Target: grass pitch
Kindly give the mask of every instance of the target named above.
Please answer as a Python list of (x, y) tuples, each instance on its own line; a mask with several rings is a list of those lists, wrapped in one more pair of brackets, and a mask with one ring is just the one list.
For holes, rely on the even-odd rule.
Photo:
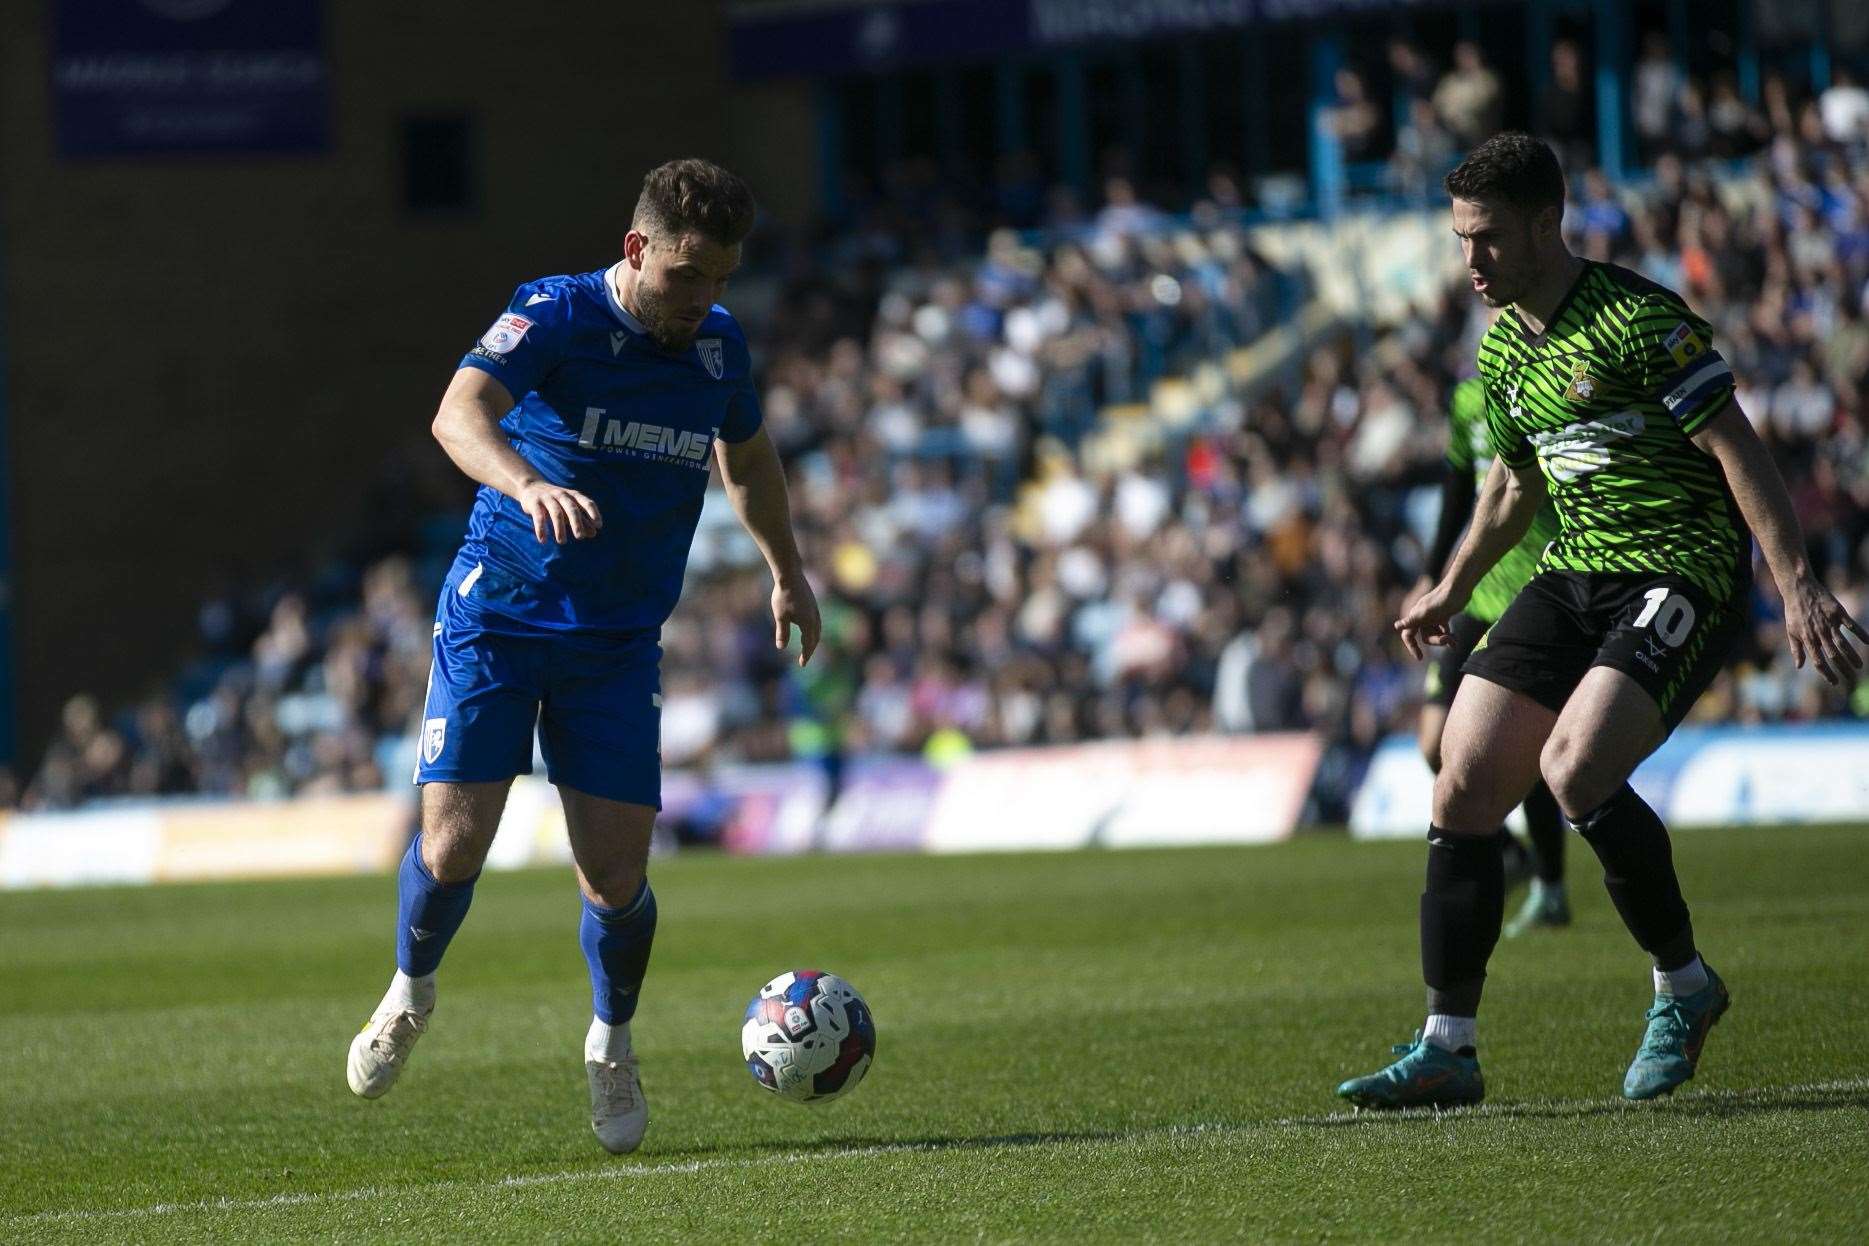
[[(1681, 834), (1676, 855), (1705, 949), (1732, 986), (1735, 1007), (1709, 1040), (1699, 1077), (1671, 1102), (1626, 1106), (1616, 1095), (1649, 998), (1645, 964), (1602, 895), (1594, 858), (1571, 842), (1575, 928), (1500, 945), (1481, 1026), (1488, 1104), (1446, 1115), (1354, 1116), (1331, 1095), (1341, 1077), (1375, 1069), (1420, 1020), (1415, 911), (1423, 849), (1314, 837), (1276, 848), (957, 858), (726, 859), (696, 854), (657, 865), (661, 927), (635, 1035), (654, 1120), (638, 1156), (605, 1157), (587, 1129), (580, 1047), (590, 1008), (568, 872), (488, 875), (444, 969), (434, 1025), (392, 1095), (366, 1104), (345, 1089), (343, 1051), (391, 972), (392, 879), (0, 894), (0, 1239), (25, 1241), (362, 1240), (1388, 1239), (1861, 1240), (1869, 1233), (1868, 829), (1782, 829)], [(743, 1003), (774, 972), (803, 965), (832, 969), (858, 984), (878, 1017), (878, 1062), (852, 1097), (821, 1109), (791, 1106), (757, 1089), (738, 1058)]]

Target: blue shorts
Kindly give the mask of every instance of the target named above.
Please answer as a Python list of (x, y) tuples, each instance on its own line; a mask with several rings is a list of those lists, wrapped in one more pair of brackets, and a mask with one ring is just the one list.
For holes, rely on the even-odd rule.
[(534, 727), (550, 782), (603, 798), (660, 808), (660, 647), (655, 632), (596, 637), (543, 631), (481, 609), (448, 585), (442, 589), (434, 632), (432, 664), (414, 783), (497, 781), (532, 772)]

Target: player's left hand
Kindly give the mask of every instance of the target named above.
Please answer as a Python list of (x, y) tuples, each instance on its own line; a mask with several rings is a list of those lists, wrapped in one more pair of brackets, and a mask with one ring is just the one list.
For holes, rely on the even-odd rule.
[(1802, 669), (1808, 657), (1827, 682), (1837, 686), (1863, 668), (1863, 658), (1849, 642), (1850, 633), (1869, 646), (1869, 633), (1853, 619), (1835, 597), (1808, 571), (1796, 579), (1784, 595), (1784, 623), (1787, 638), (1796, 666)]
[(791, 626), (798, 626), (801, 646), (798, 663), (801, 668), (807, 664), (818, 646), (821, 635), (821, 616), (814, 592), (805, 577), (801, 573), (793, 579), (776, 581), (770, 601), (775, 625), (775, 648), (782, 650), (789, 644)]

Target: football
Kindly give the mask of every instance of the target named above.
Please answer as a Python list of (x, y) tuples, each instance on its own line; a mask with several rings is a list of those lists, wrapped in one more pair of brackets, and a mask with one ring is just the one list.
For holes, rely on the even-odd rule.
[(742, 1027), (742, 1051), (749, 1069), (757, 1083), (780, 1097), (799, 1103), (823, 1104), (846, 1094), (864, 1078), (875, 1053), (875, 1029), (869, 1008), (852, 985), (836, 975), (814, 970), (796, 970), (779, 975), (763, 986), (747, 1006)]

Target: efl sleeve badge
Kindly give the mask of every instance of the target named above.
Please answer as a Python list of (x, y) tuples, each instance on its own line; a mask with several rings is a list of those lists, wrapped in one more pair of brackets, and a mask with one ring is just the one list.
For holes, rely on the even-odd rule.
[(1662, 343), (1677, 367), (1686, 367), (1694, 360), (1706, 353), (1707, 347), (1688, 322), (1680, 322)]
[(492, 355), (505, 355), (517, 347), (525, 335), (534, 325), (534, 321), (516, 313), (508, 312), (499, 317), (479, 340), (479, 346)]

